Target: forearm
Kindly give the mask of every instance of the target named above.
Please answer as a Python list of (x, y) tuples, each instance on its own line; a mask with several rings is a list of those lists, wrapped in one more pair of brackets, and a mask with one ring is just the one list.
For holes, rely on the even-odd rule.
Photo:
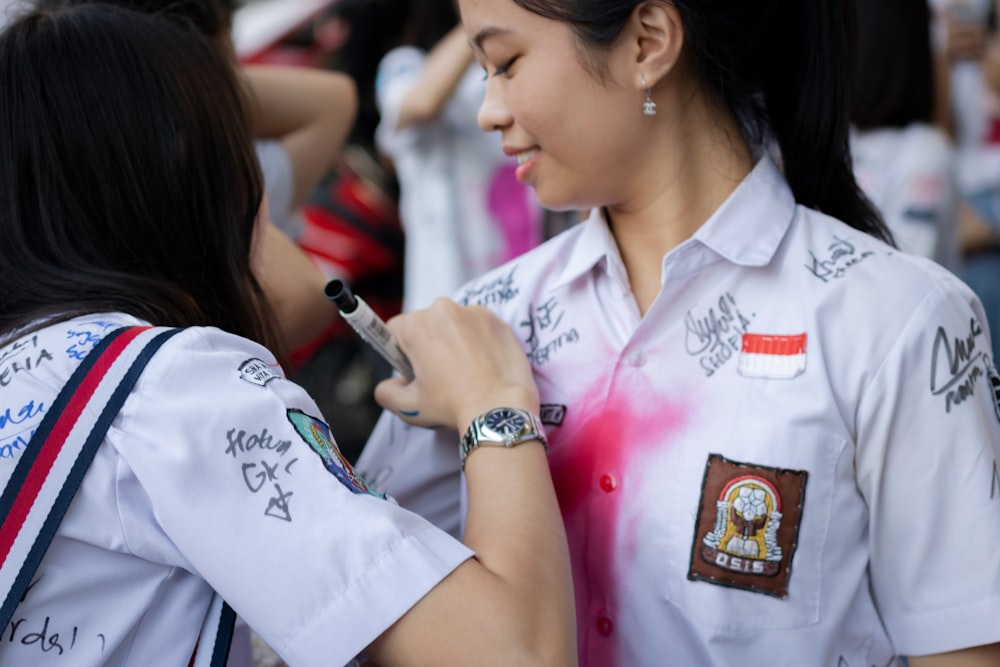
[(464, 74), (473, 61), (473, 54), (466, 37), (459, 25), (445, 36), (429, 53), (424, 65), (423, 73), (418, 82), (403, 98), (398, 116), (398, 128), (430, 122), (437, 118), (457, 87)]
[(567, 547), (542, 447), (536, 442), (509, 449), (480, 448), (469, 457), (467, 468), (470, 506), (465, 543), (477, 551), (476, 559), (466, 562), (427, 595), (420, 603), (370, 647), (370, 654), (381, 666), (432, 664), (439, 667), (476, 665), (483, 667), (535, 666), (567, 667), (576, 664), (575, 617)]
[(1000, 644), (991, 644), (947, 653), (923, 656), (912, 656), (907, 659), (910, 667), (1000, 667)]
[[(462, 565), (430, 592), (372, 646), (373, 655), (381, 665), (553, 665), (561, 667), (576, 664), (575, 616), (568, 546), (543, 446), (536, 440), (510, 447), (484, 443), (469, 452), (465, 469), (469, 498), (465, 542), (477, 555)], [(461, 307), (448, 300), (439, 298), (429, 309), (400, 316), (388, 322), (403, 349), (410, 356), (415, 375), (411, 383), (395, 377), (376, 386), (376, 399), (384, 406), (422, 426), (442, 424), (463, 432), (473, 419), (494, 408), (509, 407), (538, 413), (538, 394), (524, 351), (508, 326), (480, 306)], [(457, 439), (452, 452), (459, 456)]]
[(274, 312), (286, 349), (292, 350), (318, 336), (336, 316), (336, 310), (324, 296), (325, 276), (298, 246), (272, 224), (268, 223), (264, 226), (260, 244), (255, 254), (253, 270)]
[(300, 204), (326, 174), (333, 164), (354, 123), (357, 112), (357, 93), (353, 81), (345, 74), (309, 68), (268, 66), (245, 66), (243, 72), (251, 98), (252, 129), (256, 137), (279, 139), (293, 166), (295, 186), (293, 204)]

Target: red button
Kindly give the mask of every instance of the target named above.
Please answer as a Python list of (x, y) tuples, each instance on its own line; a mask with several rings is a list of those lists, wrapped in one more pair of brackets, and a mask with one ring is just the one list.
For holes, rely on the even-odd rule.
[(607, 493), (613, 492), (617, 489), (618, 485), (616, 478), (610, 474), (603, 474), (599, 481), (599, 485), (602, 490)]
[(610, 618), (603, 616), (597, 619), (596, 627), (599, 634), (603, 636), (609, 636), (613, 632), (614, 626)]

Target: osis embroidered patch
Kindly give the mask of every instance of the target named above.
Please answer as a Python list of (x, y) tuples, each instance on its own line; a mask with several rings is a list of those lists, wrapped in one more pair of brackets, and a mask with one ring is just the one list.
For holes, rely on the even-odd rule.
[(688, 578), (783, 598), (787, 597), (790, 574), (790, 563), (796, 547), (808, 472), (760, 466), (732, 461), (717, 454), (710, 454), (706, 466), (701, 492)]

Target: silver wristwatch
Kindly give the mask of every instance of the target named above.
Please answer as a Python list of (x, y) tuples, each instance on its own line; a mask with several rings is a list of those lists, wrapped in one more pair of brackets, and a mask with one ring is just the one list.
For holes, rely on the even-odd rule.
[(536, 415), (520, 409), (502, 407), (493, 409), (475, 418), (462, 438), (460, 445), (460, 458), (463, 469), (469, 453), (482, 444), (493, 446), (512, 447), (527, 441), (539, 440), (547, 450), (547, 441), (542, 423)]

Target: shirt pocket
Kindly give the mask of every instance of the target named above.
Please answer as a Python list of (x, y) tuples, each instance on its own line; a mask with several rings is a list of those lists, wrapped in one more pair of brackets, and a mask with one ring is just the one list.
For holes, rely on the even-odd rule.
[(712, 437), (698, 432), (697, 440), (684, 443), (690, 483), (677, 486), (687, 496), (676, 503), (686, 511), (669, 523), (677, 529), (678, 546), (687, 550), (677, 561), (688, 563), (685, 571), (676, 573), (664, 584), (666, 598), (689, 619), (725, 635), (808, 626), (819, 622), (823, 595), (824, 551), (830, 530), (834, 491), (839, 478), (854, 480), (850, 463), (841, 461), (848, 441), (829, 433), (780, 423), (751, 422), (725, 437)]

